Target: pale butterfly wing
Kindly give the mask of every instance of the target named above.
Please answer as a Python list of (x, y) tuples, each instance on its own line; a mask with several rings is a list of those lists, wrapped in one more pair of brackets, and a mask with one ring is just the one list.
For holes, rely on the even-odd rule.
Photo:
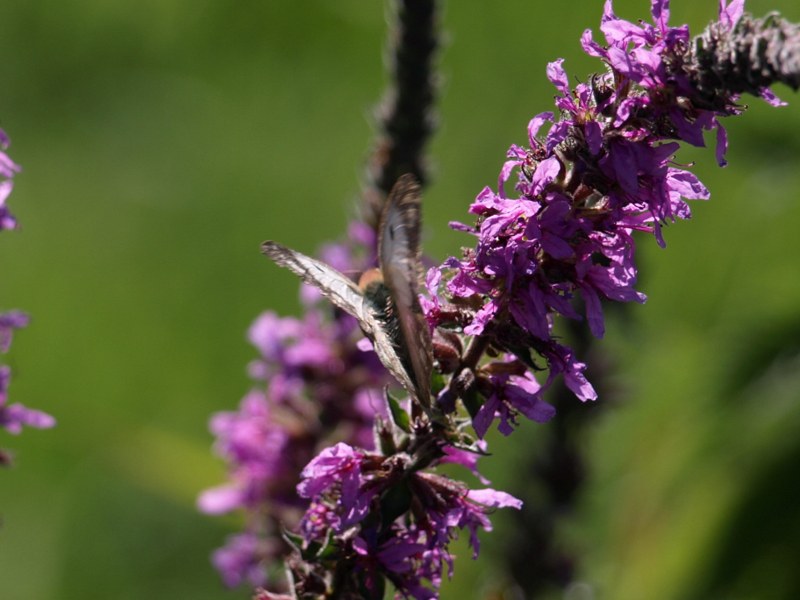
[(415, 386), (415, 394), (426, 408), (430, 406), (430, 382), (432, 370), (432, 345), (430, 332), (418, 299), (418, 283), (421, 271), (420, 248), (421, 208), (420, 187), (413, 175), (402, 175), (392, 189), (382, 215), (378, 242), (380, 267), (395, 308), (401, 340), (399, 340), (400, 356), (408, 364)]
[(416, 394), (416, 388), (385, 329), (365, 300), (358, 286), (338, 271), (322, 262), (272, 241), (262, 243), (262, 252), (280, 266), (288, 269), (297, 275), (306, 283), (314, 286), (336, 306), (357, 319), (364, 333), (372, 340), (375, 351), (382, 363), (409, 393)]

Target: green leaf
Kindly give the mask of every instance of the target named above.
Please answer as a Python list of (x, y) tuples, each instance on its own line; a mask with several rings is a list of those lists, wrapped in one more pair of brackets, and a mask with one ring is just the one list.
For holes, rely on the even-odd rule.
[(431, 378), (431, 391), (434, 396), (437, 396), (444, 388), (447, 383), (444, 376), (439, 373), (434, 371)]
[(411, 432), (410, 418), (408, 414), (400, 405), (398, 401), (387, 390), (386, 396), (394, 424), (403, 431), (407, 433)]

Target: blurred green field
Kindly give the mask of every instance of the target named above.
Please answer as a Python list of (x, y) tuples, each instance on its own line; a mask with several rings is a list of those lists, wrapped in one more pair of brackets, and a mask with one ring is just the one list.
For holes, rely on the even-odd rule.
[[(23, 229), (0, 235), (0, 307), (30, 311), (33, 324), (18, 334), (8, 360), (14, 371), (10, 398), (57, 416), (57, 429), (13, 437), (0, 431), (0, 446), (15, 450), (18, 466), (0, 473), (0, 596), (3, 600), (247, 598), (246, 591), (225, 591), (207, 557), (238, 524), (237, 518), (209, 518), (195, 512), (196, 493), (223, 480), (223, 464), (210, 454), (209, 414), (234, 407), (249, 386), (244, 367), (254, 354), (243, 335), (250, 322), (266, 307), (288, 314), (298, 311), (295, 280), (260, 257), (258, 243), (272, 237), (307, 252), (340, 235), (355, 206), (359, 178), (371, 139), (370, 114), (386, 82), (382, 60), (387, 10), (383, 3), (349, 0), (300, 2), (195, 0), (43, 0), (0, 4), (0, 124), (12, 138), (10, 156), (24, 167), (9, 202)], [(592, 470), (578, 514), (564, 529), (564, 543), (582, 552), (584, 580), (599, 600), (800, 599), (800, 311), (800, 99), (784, 88), (777, 91), (791, 105), (776, 110), (753, 98), (747, 115), (729, 124), (730, 166), (720, 170), (710, 150), (681, 153), (712, 192), (712, 201), (694, 205), (694, 219), (666, 229), (667, 250), (641, 238), (641, 288), (650, 298), (610, 324), (602, 353), (614, 366), (615, 402), (600, 414), (584, 439)], [(585, 27), (598, 28), (602, 1), (540, 2), (509, 0), (502, 3), (450, 2), (445, 10), (441, 126), (431, 148), (435, 176), (425, 198), (425, 251), (438, 259), (457, 251), (465, 236), (445, 229), (447, 221), (465, 218), (466, 207), (485, 184), (493, 185), (509, 144), (525, 142), (528, 118), (552, 107), (553, 91), (544, 75), (546, 62), (562, 56), (569, 74), (579, 79), (599, 67), (581, 55), (578, 39)], [(502, 578), (504, 535), (512, 526), (500, 513), (477, 569), (464, 551), (444, 598), (478, 598)], [(495, 439), (486, 470), (498, 487), (522, 494), (529, 484), (521, 467), (534, 451), (540, 426), (528, 426), (508, 440)], [(696, 33), (716, 15), (717, 1), (674, 0), (672, 23), (687, 22)], [(794, 0), (748, 1), (748, 10), (759, 15), (775, 9), (798, 22), (800, 9)], [(648, 18), (646, 0), (614, 3), (621, 17)]]

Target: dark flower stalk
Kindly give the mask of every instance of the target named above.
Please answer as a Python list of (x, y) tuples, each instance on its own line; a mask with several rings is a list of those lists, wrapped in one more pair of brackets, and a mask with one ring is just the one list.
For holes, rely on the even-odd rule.
[[(27, 408), (21, 404), (7, 404), (11, 370), (7, 365), (0, 365), (0, 427), (13, 434), (19, 434), (24, 426), (39, 428), (49, 428), (55, 425), (55, 420), (49, 415), (40, 411)], [(16, 229), (19, 224), (6, 206), (6, 201), (13, 188), (13, 177), (20, 169), (4, 151), (10, 142), (4, 131), (0, 130), (0, 231)], [(0, 312), (0, 353), (5, 354), (10, 347), (14, 330), (26, 327), (30, 321), (28, 315), (20, 311)], [(11, 464), (11, 456), (7, 451), (0, 449), (0, 465), (7, 466)]]
[(438, 0), (395, 0), (396, 18), (388, 53), (390, 84), (376, 113), (379, 133), (367, 167), (366, 184), (363, 194), (362, 219), (377, 230), (386, 196), (402, 174), (410, 173), (424, 186), (427, 180), (424, 158), (424, 147), (436, 125), (433, 110), (437, 85), (434, 76), (434, 62), (438, 45)]
[[(522, 510), (511, 516), (498, 562), (506, 571), (509, 579), (528, 598), (546, 597), (553, 588), (564, 589), (573, 581), (580, 567), (580, 557), (570, 548), (564, 545), (560, 537), (560, 526), (570, 518), (580, 498), (589, 473), (588, 458), (583, 451), (586, 444), (587, 427), (596, 421), (599, 411), (607, 409), (616, 400), (610, 380), (613, 376), (613, 362), (600, 351), (601, 346), (579, 322), (569, 321), (568, 326), (570, 343), (578, 355), (588, 357), (587, 373), (604, 402), (582, 405), (574, 402), (574, 395), (563, 385), (555, 385), (548, 397), (556, 409), (555, 417), (542, 432), (542, 439), (537, 453), (519, 456), (513, 468), (522, 475), (520, 489), (512, 488), (512, 492), (522, 494), (523, 487), (529, 494), (532, 487), (536, 489), (538, 502), (526, 503)], [(618, 313), (625, 313), (626, 305), (620, 305)]]
[(800, 27), (773, 13), (760, 20), (744, 13), (732, 29), (730, 18), (712, 24), (701, 34), (694, 39), (688, 61), (684, 68), (697, 92), (697, 97), (708, 106), (719, 105), (719, 100), (731, 94), (743, 94), (762, 95), (763, 89), (776, 83), (782, 83), (796, 91), (800, 86)]

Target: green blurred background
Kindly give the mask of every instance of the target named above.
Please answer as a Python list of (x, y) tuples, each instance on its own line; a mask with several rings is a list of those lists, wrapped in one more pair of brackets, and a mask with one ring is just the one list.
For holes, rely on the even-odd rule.
[[(353, 211), (371, 135), (371, 111), (385, 83), (383, 57), (387, 8), (383, 3), (352, 0), (289, 2), (242, 0), (42, 0), (0, 4), (0, 124), (13, 139), (9, 154), (24, 167), (9, 203), (23, 230), (0, 235), (0, 308), (24, 308), (34, 321), (17, 336), (8, 360), (14, 371), (10, 399), (53, 413), (60, 424), (52, 431), (0, 436), (0, 446), (16, 450), (17, 466), (0, 473), (0, 596), (3, 600), (247, 598), (245, 591), (225, 591), (207, 557), (239, 523), (236, 517), (210, 518), (195, 512), (196, 493), (223, 480), (223, 464), (211, 454), (207, 421), (211, 412), (234, 408), (249, 386), (244, 367), (255, 354), (243, 337), (250, 322), (265, 308), (297, 313), (296, 282), (258, 255), (259, 242), (272, 237), (307, 252), (340, 235)], [(747, 115), (729, 123), (730, 167), (720, 170), (710, 150), (682, 152), (712, 192), (712, 202), (694, 204), (695, 218), (666, 229), (667, 251), (641, 238), (641, 288), (651, 299), (612, 322), (601, 348), (614, 367), (614, 400), (585, 433), (592, 474), (576, 516), (564, 529), (564, 543), (583, 555), (582, 579), (592, 587), (574, 589), (571, 598), (647, 599), (800, 598), (800, 342), (800, 202), (800, 101), (786, 89), (776, 90), (791, 106), (775, 110), (753, 98)], [(435, 169), (425, 206), (427, 254), (441, 259), (468, 239), (445, 228), (447, 220), (464, 219), (467, 205), (484, 185), (494, 183), (508, 145), (525, 142), (528, 118), (552, 107), (553, 92), (544, 75), (546, 62), (564, 56), (569, 74), (581, 78), (599, 66), (582, 56), (577, 39), (586, 26), (597, 30), (603, 4), (598, 0), (573, 0), (568, 3), (507, 0), (498, 2), (450, 2), (445, 11), (441, 125), (430, 150)], [(475, 569), (465, 551), (444, 598), (476, 598), (503, 578), (504, 519), (499, 513), (497, 531), (485, 537), (485, 556)], [(498, 487), (525, 494), (524, 464), (535, 451), (540, 426), (527, 426), (510, 440), (495, 439), (486, 469)], [(717, 1), (674, 1), (672, 23), (688, 22), (696, 33), (715, 16)], [(748, 1), (755, 15), (774, 9), (800, 21), (796, 0)], [(617, 13), (632, 20), (650, 15), (646, 0), (617, 2)]]

